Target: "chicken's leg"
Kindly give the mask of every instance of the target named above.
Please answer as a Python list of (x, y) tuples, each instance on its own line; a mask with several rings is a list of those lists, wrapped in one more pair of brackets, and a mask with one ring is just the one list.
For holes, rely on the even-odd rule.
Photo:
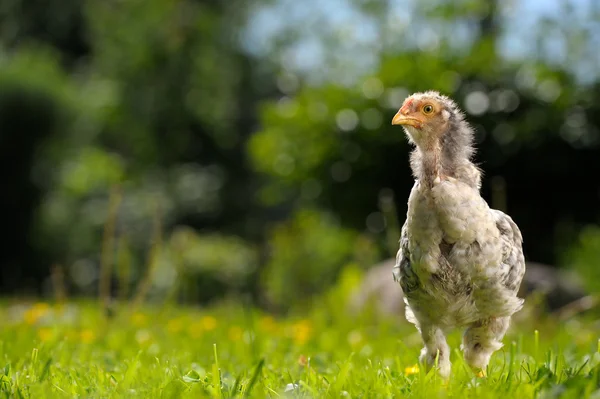
[(477, 373), (484, 373), (490, 360), (492, 354), (503, 346), (501, 342), (508, 328), (510, 319), (509, 317), (502, 317), (498, 318), (492, 318), (481, 320), (471, 325), (464, 333), (462, 348), (464, 352), (464, 358), (467, 364)]
[(426, 370), (429, 371), (435, 364), (437, 358), (437, 364), (439, 373), (443, 378), (447, 378), (451, 372), (450, 351), (443, 330), (436, 326), (421, 325), (421, 335), (424, 343), (424, 347), (419, 358), (420, 362), (426, 366)]

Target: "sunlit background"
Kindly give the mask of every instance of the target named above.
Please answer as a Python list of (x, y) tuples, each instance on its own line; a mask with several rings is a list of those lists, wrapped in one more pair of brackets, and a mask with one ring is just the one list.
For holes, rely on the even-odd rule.
[(6, 0), (0, 5), (0, 171), (3, 238), (0, 242), (0, 294), (47, 300), (99, 296), (108, 302), (124, 300), (204, 304), (227, 297), (275, 311), (310, 305), (313, 296), (326, 292), (347, 269), (363, 278), (357, 302), (372, 293), (382, 297), (382, 304), (395, 312), (399, 291), (391, 281), (390, 258), (394, 257), (412, 183), (408, 160), (410, 148), (402, 130), (389, 123), (409, 92), (434, 88), (454, 98), (466, 112), (477, 132), (478, 162), (485, 174), (482, 193), (491, 205), (510, 214), (523, 231), (526, 259), (534, 264), (527, 288), (549, 288), (543, 281), (565, 282), (560, 271), (579, 278), (565, 290), (575, 294), (550, 306), (559, 307), (600, 287), (600, 3), (592, 0), (549, 1), (543, 0), (182, 0), (37, 2)]

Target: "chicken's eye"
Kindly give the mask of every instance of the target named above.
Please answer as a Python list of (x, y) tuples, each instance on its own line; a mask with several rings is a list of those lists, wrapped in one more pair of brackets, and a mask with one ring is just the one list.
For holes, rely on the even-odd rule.
[(432, 105), (428, 104), (424, 106), (423, 105), (422, 112), (427, 115), (433, 113), (434, 109)]

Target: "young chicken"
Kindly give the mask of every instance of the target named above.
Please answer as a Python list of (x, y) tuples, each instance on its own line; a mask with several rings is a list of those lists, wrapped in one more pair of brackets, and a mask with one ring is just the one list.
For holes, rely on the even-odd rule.
[(431, 91), (423, 93), (416, 93), (408, 97), (392, 121), (392, 125), (402, 125), (411, 143), (415, 145), (410, 161), (415, 180), (408, 202), (407, 218), (403, 225), (393, 278), (400, 282), (405, 298), (407, 319), (415, 324), (421, 335), (424, 345), (420, 358), (428, 370), (436, 363), (441, 376), (447, 378), (451, 372), (450, 351), (445, 336), (451, 328), (466, 327), (462, 345), (465, 361), (479, 374), (484, 374), (492, 353), (502, 347), (501, 342), (508, 328), (511, 315), (521, 309), (524, 301), (516, 296), (525, 271), (521, 231), (509, 216), (500, 211), (491, 209), (480, 195), (481, 171), (470, 161), (473, 154), (473, 132), (455, 103), (447, 97)]

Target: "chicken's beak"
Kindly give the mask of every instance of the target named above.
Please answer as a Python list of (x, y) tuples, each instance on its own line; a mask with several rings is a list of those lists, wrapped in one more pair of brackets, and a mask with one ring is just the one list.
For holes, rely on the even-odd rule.
[(423, 122), (418, 119), (404, 115), (400, 111), (393, 117), (392, 121), (392, 125), (405, 125), (412, 126), (416, 128), (420, 128), (422, 127), (422, 123)]

